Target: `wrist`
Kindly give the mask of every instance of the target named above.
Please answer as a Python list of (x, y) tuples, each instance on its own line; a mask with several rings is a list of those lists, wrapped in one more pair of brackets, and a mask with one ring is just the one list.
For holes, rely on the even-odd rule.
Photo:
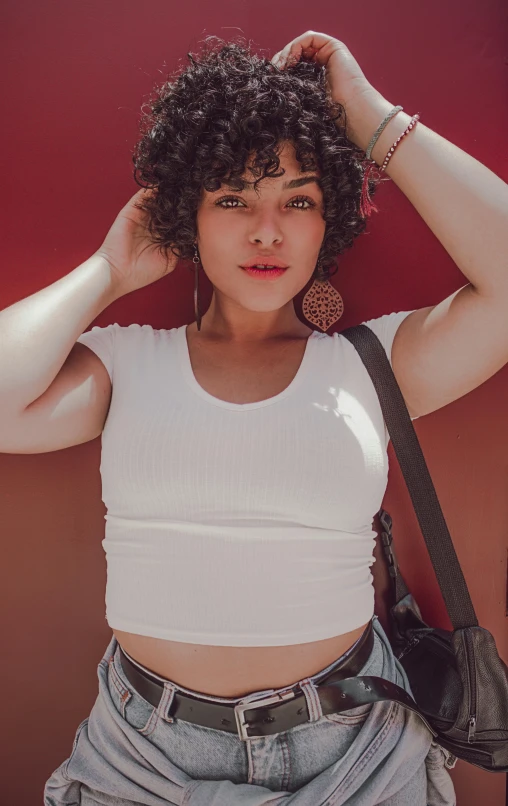
[(126, 293), (122, 288), (120, 279), (115, 271), (113, 266), (107, 255), (99, 250), (92, 255), (92, 259), (96, 260), (105, 279), (105, 292), (109, 299), (109, 304), (115, 301)]
[[(365, 153), (376, 130), (384, 119), (393, 108), (394, 104), (386, 99), (376, 89), (363, 94), (355, 100), (346, 105), (346, 136)], [(403, 112), (398, 112), (385, 126), (374, 146), (370, 158), (381, 165), (389, 147), (397, 137), (397, 129), (404, 130), (400, 118)], [(389, 146), (384, 147), (389, 140)]]

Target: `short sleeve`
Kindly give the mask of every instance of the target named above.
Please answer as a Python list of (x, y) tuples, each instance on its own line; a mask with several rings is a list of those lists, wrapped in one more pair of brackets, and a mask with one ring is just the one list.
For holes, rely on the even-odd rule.
[(83, 333), (76, 341), (79, 342), (90, 348), (100, 359), (106, 368), (108, 372), (110, 379), (113, 380), (113, 366), (115, 339), (119, 325), (116, 323), (103, 327), (95, 326), (89, 331)]
[[(391, 356), (391, 352), (394, 339), (398, 328), (402, 322), (408, 315), (415, 311), (405, 311), (387, 314), (380, 317), (363, 322), (362, 324), (367, 325), (379, 339), (384, 348), (393, 370)], [(419, 418), (417, 417), (411, 417), (411, 421)]]

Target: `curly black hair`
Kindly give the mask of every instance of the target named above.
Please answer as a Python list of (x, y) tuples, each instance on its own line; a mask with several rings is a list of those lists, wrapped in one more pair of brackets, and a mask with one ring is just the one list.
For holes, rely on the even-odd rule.
[[(137, 205), (147, 214), (147, 227), (153, 241), (167, 258), (169, 248), (177, 258), (190, 260), (194, 254), (193, 246), (197, 235), (196, 216), (203, 189), (214, 193), (224, 181), (234, 185), (244, 172), (251, 153), (255, 190), (262, 178), (283, 176), (278, 157), (284, 141), (290, 141), (303, 171), (320, 170), (324, 205), (325, 232), (313, 278), (328, 280), (338, 269), (335, 259), (366, 229), (366, 218), (360, 214), (361, 189), (367, 165), (365, 153), (346, 137), (346, 110), (342, 104), (332, 101), (327, 92), (324, 66), (302, 60), (282, 71), (265, 57), (252, 53), (242, 36), (229, 41), (214, 36), (207, 36), (198, 58), (187, 53), (191, 66), (178, 69), (156, 88), (141, 119), (141, 136), (134, 149), (134, 179), (138, 185), (157, 189)], [(373, 196), (381, 178), (374, 171), (367, 179), (369, 195)], [(368, 214), (377, 208), (371, 204)]]

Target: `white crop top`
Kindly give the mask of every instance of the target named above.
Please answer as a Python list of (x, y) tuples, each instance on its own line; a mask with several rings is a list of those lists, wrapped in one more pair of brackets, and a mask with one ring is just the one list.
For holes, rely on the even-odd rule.
[[(211, 396), (196, 382), (189, 356), (185, 326), (168, 330), (135, 324), (123, 327), (116, 324), (93, 328), (77, 339), (98, 354), (112, 379), (112, 400), (102, 435), (101, 473), (102, 499), (107, 509), (104, 545), (107, 562), (106, 618), (110, 627), (142, 635), (196, 644), (234, 646), (280, 646), (318, 641), (348, 632), (368, 622), (375, 611), (372, 566), (375, 534), (371, 524), (381, 506), (388, 480), (388, 434), (375, 389), (355, 348), (344, 336), (313, 331), (308, 339), (303, 360), (293, 381), (280, 394), (259, 402), (236, 404)], [(380, 339), (391, 361), (391, 346), (398, 326), (411, 310), (364, 321)]]

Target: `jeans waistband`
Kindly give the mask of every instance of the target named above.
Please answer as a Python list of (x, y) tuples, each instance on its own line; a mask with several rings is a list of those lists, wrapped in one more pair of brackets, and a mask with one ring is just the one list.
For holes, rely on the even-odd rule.
[[(133, 664), (147, 676), (163, 683), (170, 682), (176, 687), (176, 689), (192, 696), (197, 696), (201, 699), (205, 699), (212, 702), (227, 703), (236, 703), (240, 701), (247, 701), (251, 698), (256, 699), (265, 694), (272, 694), (285, 691), (294, 688), (295, 684), (275, 689), (267, 689), (254, 692), (247, 696), (232, 698), (224, 698), (205, 694), (191, 690), (174, 683), (148, 669), (135, 660), (119, 645), (122, 652), (129, 660)], [(309, 680), (313, 683), (317, 683), (332, 672), (336, 667), (344, 662), (348, 657), (354, 653), (358, 645), (364, 640), (365, 636), (372, 624), (372, 618), (362, 634), (352, 646), (344, 653), (333, 661), (330, 665), (313, 675)]]

